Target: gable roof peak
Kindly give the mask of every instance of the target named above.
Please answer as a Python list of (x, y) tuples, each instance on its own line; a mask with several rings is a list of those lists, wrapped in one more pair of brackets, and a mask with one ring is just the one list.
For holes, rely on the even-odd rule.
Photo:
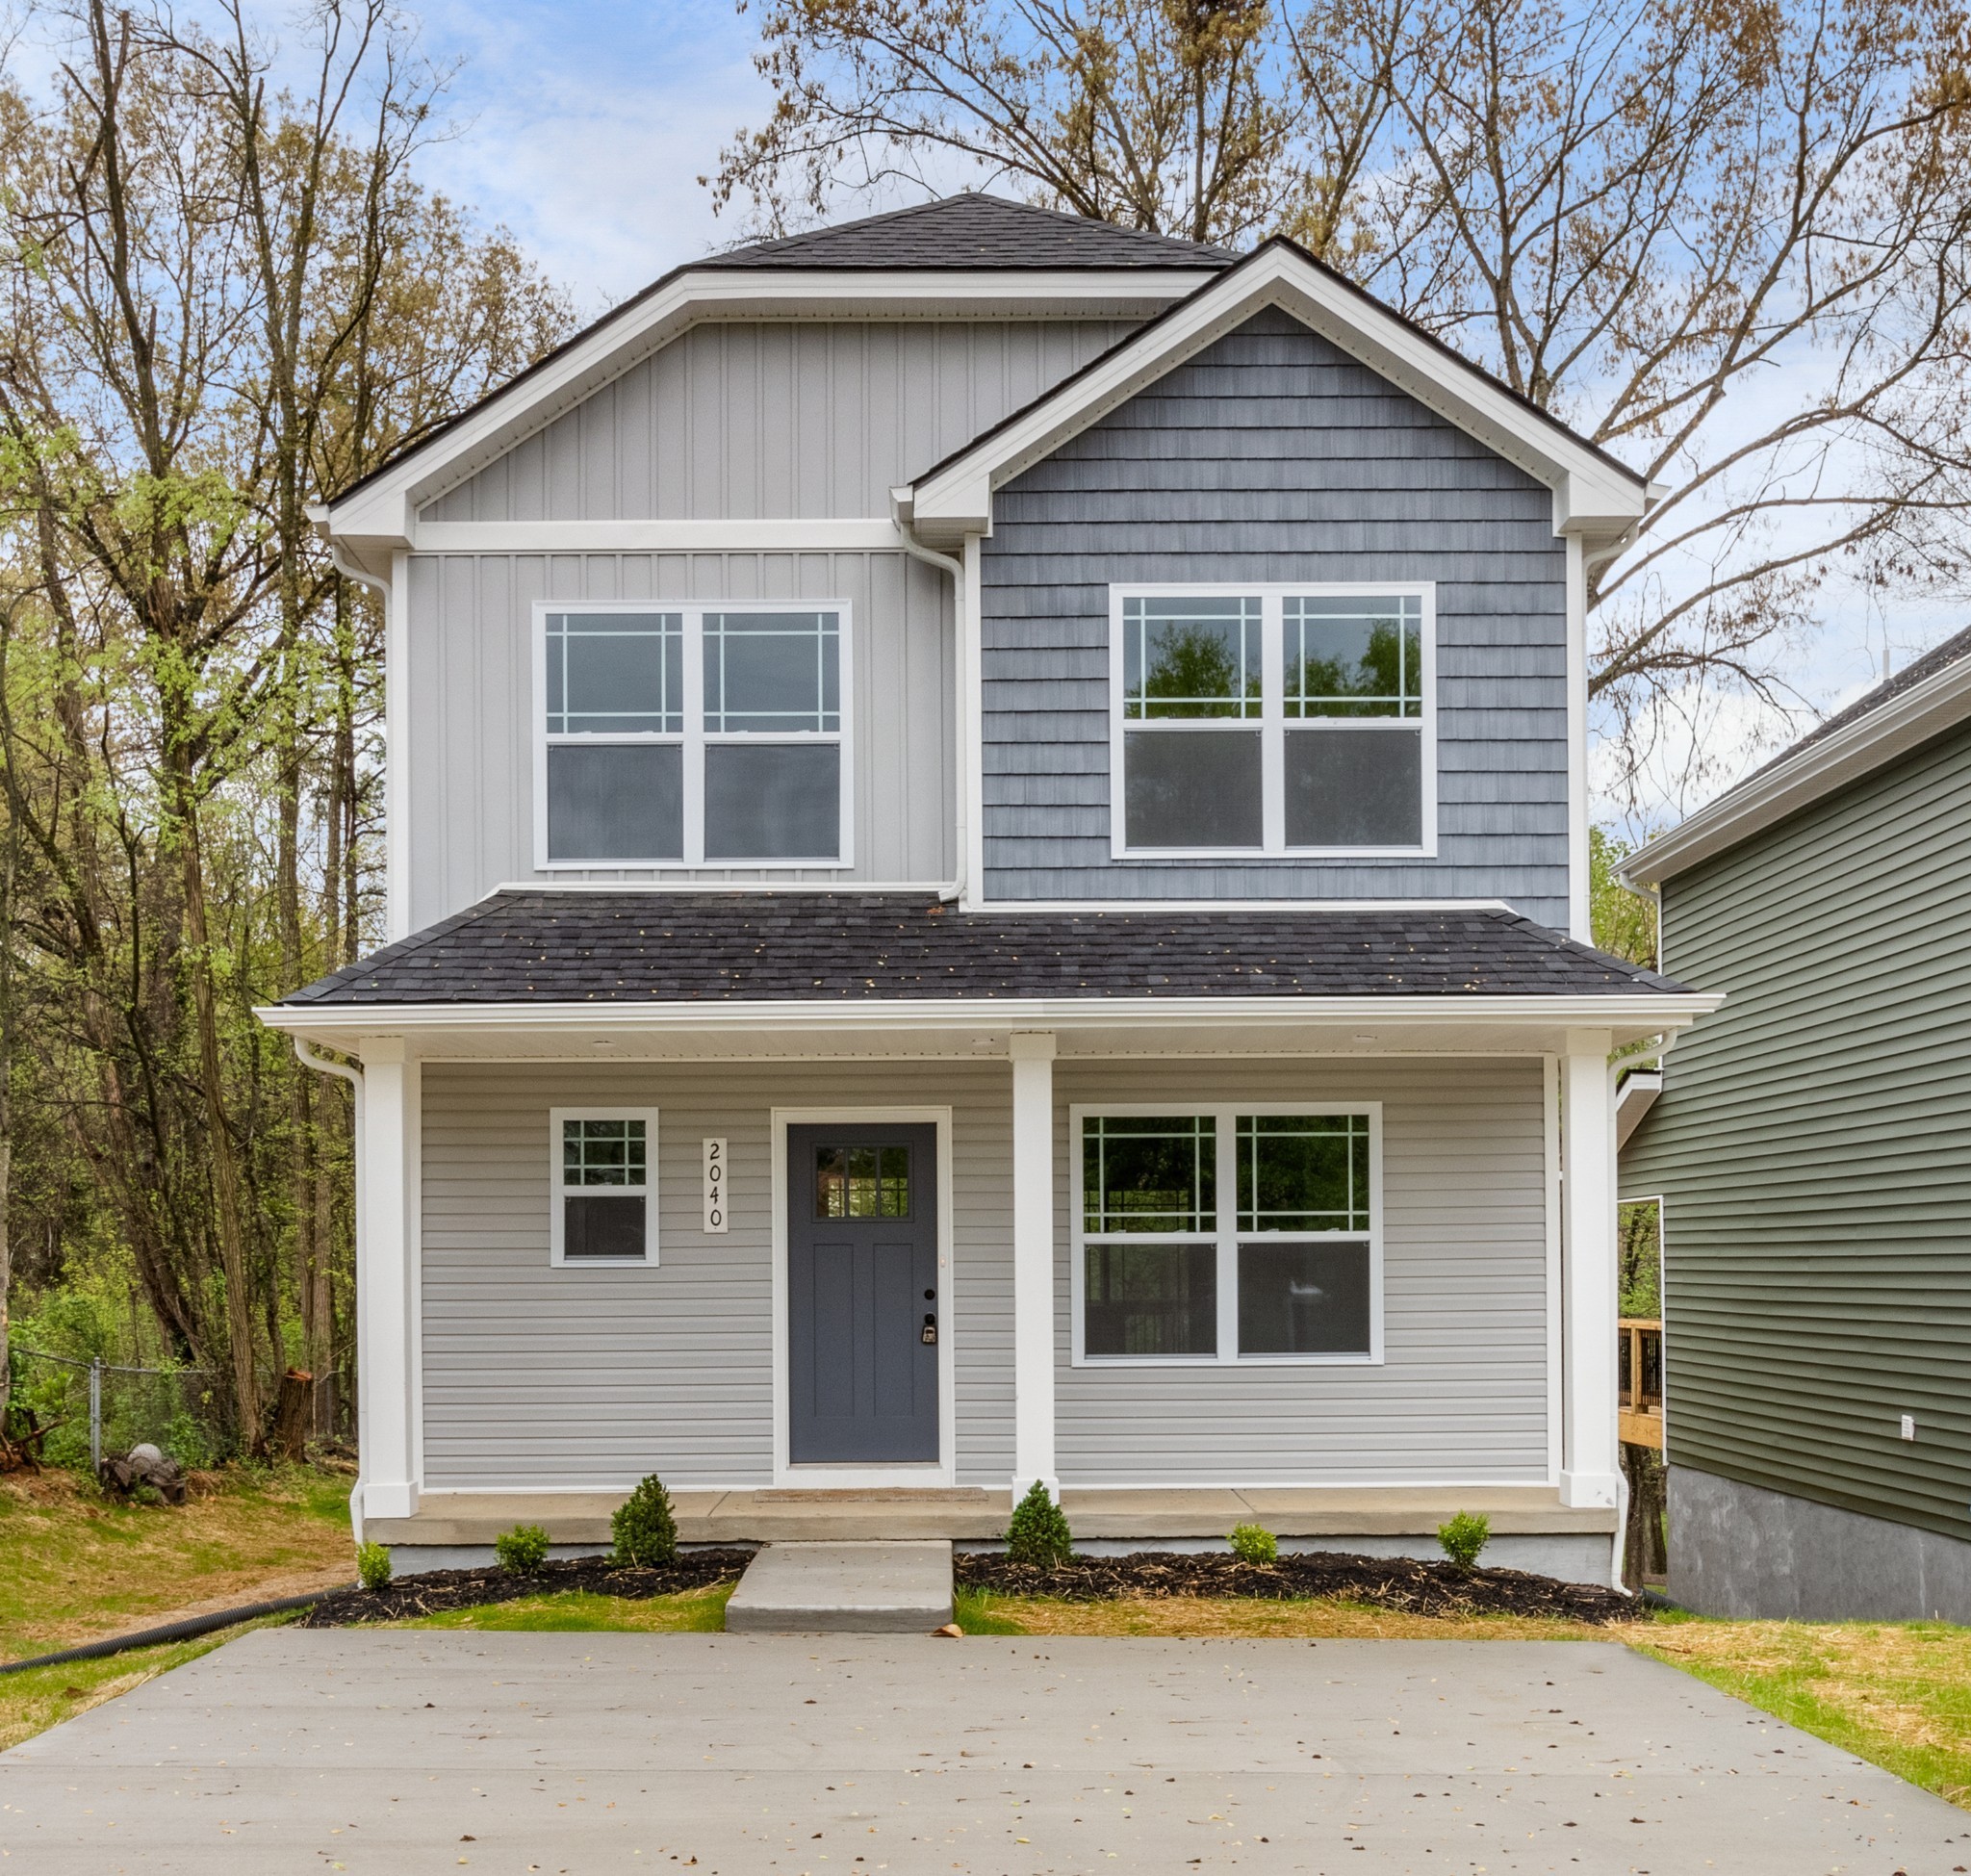
[(1231, 266), (1238, 256), (1223, 247), (1136, 229), (980, 192), (964, 192), (903, 208), (755, 243), (707, 257), (696, 265), (702, 269), (939, 270), (1173, 268), (1217, 270)]

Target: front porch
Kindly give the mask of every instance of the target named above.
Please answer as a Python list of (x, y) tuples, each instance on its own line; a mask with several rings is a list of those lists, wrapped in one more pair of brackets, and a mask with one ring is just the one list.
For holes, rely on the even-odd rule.
[[(1351, 1549), (1372, 1554), (1436, 1555), (1438, 1527), (1459, 1510), (1485, 1514), (1495, 1536), (1487, 1560), (1522, 1568), (1561, 1561), (1585, 1539), (1605, 1547), (1618, 1516), (1613, 1507), (1566, 1505), (1556, 1486), (1248, 1488), (1064, 1488), (1060, 1497), (1078, 1545), (1086, 1549), (1216, 1548), (1238, 1523), (1260, 1523), (1290, 1548)], [(674, 1493), (680, 1542), (689, 1545), (943, 1538), (961, 1544), (989, 1544), (1003, 1536), (1011, 1510), (1011, 1492), (985, 1488), (899, 1487), (864, 1490), (778, 1488)], [(426, 1493), (411, 1517), (367, 1519), (365, 1536), (397, 1550), (489, 1552), (496, 1535), (519, 1524), (539, 1525), (556, 1545), (583, 1551), (609, 1545), (611, 1515), (624, 1495), (602, 1492)]]

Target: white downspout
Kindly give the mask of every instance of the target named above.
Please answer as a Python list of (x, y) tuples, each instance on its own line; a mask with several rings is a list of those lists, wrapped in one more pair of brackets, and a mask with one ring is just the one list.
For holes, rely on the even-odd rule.
[(970, 665), (969, 626), (965, 606), (966, 572), (962, 561), (929, 548), (915, 534), (906, 516), (899, 491), (891, 491), (891, 518), (904, 551), (910, 556), (950, 575), (953, 581), (956, 668), (955, 676), (956, 862), (953, 884), (940, 889), (940, 899), (948, 903), (963, 899), (971, 886), (968, 874), (971, 811), (968, 747), (970, 709), (969, 682)]
[[(320, 1054), (299, 1035), (292, 1039), (296, 1059), (307, 1068), (346, 1079), (353, 1089), (353, 1147), (356, 1195), (354, 1212), (358, 1232), (361, 1228), (364, 1183), (365, 1082), (362, 1070)], [(349, 1499), (351, 1523), (355, 1543), (363, 1542), (363, 1487), (359, 1471), (363, 1448), (360, 1432), (362, 1378), (359, 1373), (357, 1404), (358, 1420), (359, 1477)]]

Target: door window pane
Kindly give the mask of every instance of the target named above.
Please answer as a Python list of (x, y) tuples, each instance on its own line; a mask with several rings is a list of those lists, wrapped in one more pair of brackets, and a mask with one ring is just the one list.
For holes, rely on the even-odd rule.
[(1090, 1234), (1128, 1233), (1191, 1234), (1216, 1229), (1216, 1122), (1209, 1117), (1142, 1118), (1088, 1117), (1084, 1123), (1084, 1189), (1085, 1229)]
[(1285, 835), (1288, 846), (1417, 846), (1421, 840), (1421, 737), (1418, 729), (1289, 729), (1284, 737)]
[(833, 860), (840, 852), (840, 748), (838, 744), (762, 743), (709, 743), (704, 750), (704, 855), (707, 861), (776, 859)]
[(546, 622), (548, 733), (675, 733), (682, 731), (682, 618), (679, 613), (549, 613)]
[(1241, 1117), (1237, 1120), (1238, 1184), (1238, 1227), (1241, 1232), (1367, 1232), (1370, 1227), (1369, 1124), (1367, 1115)]
[(1421, 672), (1421, 599), (1414, 595), (1382, 598), (1290, 597), (1284, 603), (1284, 707), (1287, 718), (1380, 716), (1421, 718), (1422, 713)]
[(823, 1219), (909, 1218), (911, 1205), (909, 1147), (900, 1144), (823, 1145), (815, 1147), (815, 1217)]
[(1259, 716), (1261, 712), (1261, 601), (1247, 597), (1199, 596), (1171, 598), (1132, 597), (1123, 601), (1125, 716), (1140, 720)]
[(1267, 1243), (1239, 1246), (1239, 1352), (1242, 1355), (1370, 1353), (1370, 1255), (1368, 1244)]
[(1259, 848), (1264, 840), (1261, 737), (1257, 731), (1208, 732), (1131, 731), (1124, 735), (1126, 845), (1133, 849), (1180, 848)]
[(678, 744), (556, 744), (547, 750), (549, 858), (559, 861), (635, 861), (683, 858), (682, 751)]
[(646, 1121), (634, 1119), (570, 1119), (563, 1122), (563, 1185), (572, 1187), (623, 1186), (642, 1187), (646, 1182)]
[(1216, 1350), (1216, 1250), (1214, 1245), (1164, 1245), (1144, 1243), (1089, 1245), (1085, 1247), (1084, 1349), (1090, 1356), (1213, 1355)]
[(839, 617), (834, 612), (707, 612), (704, 619), (704, 730), (708, 732), (837, 732), (841, 727), (839, 686)]

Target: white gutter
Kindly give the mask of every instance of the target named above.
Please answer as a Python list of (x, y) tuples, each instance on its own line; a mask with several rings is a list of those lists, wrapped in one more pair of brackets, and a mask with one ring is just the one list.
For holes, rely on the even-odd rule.
[[(351, 1084), (353, 1095), (353, 1144), (356, 1219), (362, 1219), (362, 1194), (364, 1189), (365, 1081), (361, 1069), (319, 1054), (299, 1034), (293, 1037), (295, 1057), (305, 1067), (343, 1078)], [(362, 1375), (358, 1373), (358, 1429), (359, 1477), (348, 1501), (355, 1544), (363, 1543), (363, 1491), (361, 1460), (364, 1448), (361, 1433)]]
[(972, 808), (969, 797), (969, 627), (965, 604), (966, 574), (961, 560), (929, 548), (916, 536), (909, 519), (909, 490), (891, 490), (892, 522), (905, 552), (913, 558), (948, 574), (952, 578), (955, 630), (955, 703), (956, 735), (953, 747), (956, 768), (956, 877), (950, 887), (939, 887), (939, 898), (947, 903), (961, 899), (966, 892)]

